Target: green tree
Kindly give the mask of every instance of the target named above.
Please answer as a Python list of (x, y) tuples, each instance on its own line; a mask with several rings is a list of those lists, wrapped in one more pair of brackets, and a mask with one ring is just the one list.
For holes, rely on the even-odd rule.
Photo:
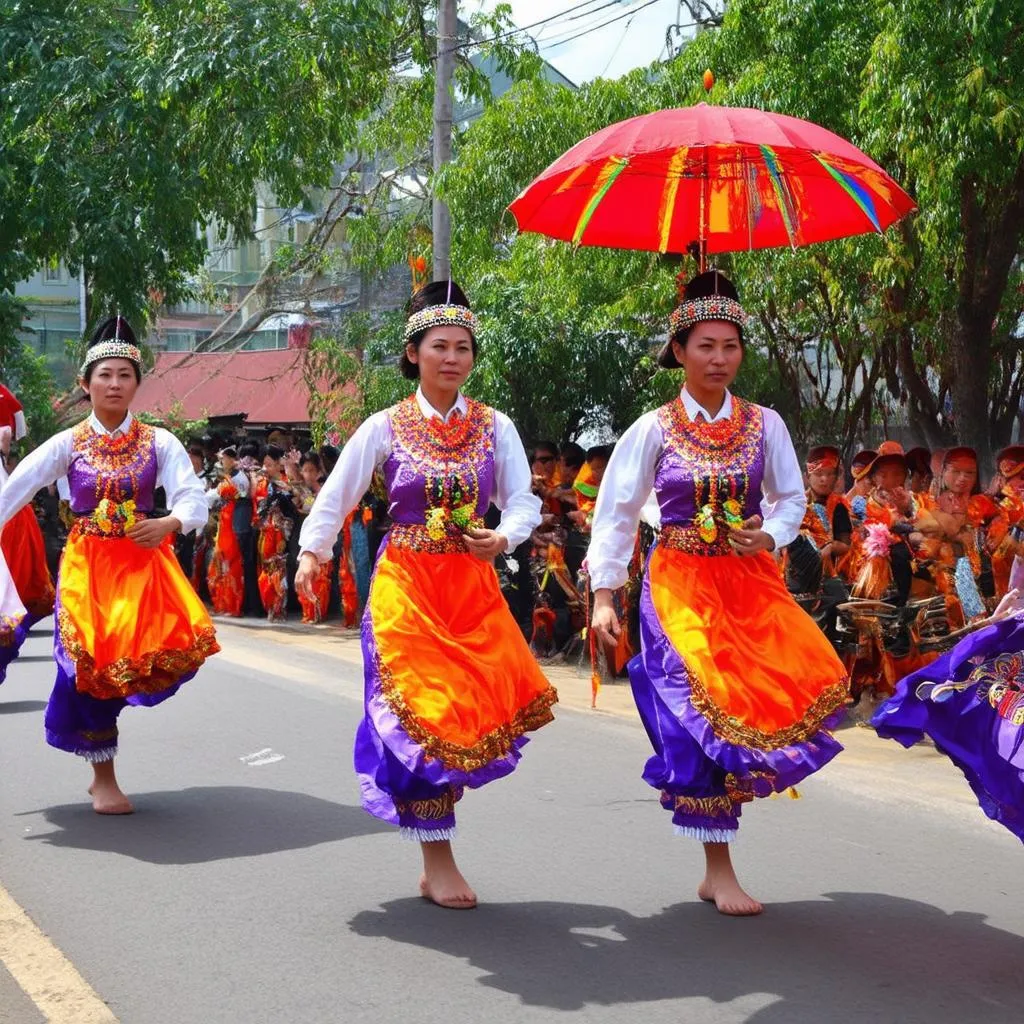
[(543, 293), (548, 308), (585, 319), (592, 331), (613, 326), (625, 311), (647, 324), (652, 344), (672, 302), (671, 276), (643, 254), (609, 252), (592, 259), (563, 245), (517, 236), (503, 209), (538, 172), (582, 137), (617, 119), (703, 100), (702, 71), (710, 66), (718, 79), (711, 100), (790, 113), (823, 125), (861, 146), (916, 195), (922, 211), (882, 238), (865, 237), (792, 251), (765, 251), (722, 258), (719, 265), (736, 273), (746, 304), (759, 315), (750, 335), (764, 358), (760, 382), (802, 441), (839, 440), (848, 450), (895, 411), (904, 411), (915, 433), (935, 446), (954, 438), (942, 413), (946, 394), (953, 395), (956, 436), (984, 451), (1006, 440), (1024, 388), (1024, 368), (1020, 356), (1022, 192), (1022, 42), (1019, 4), (910, 0), (865, 7), (846, 0), (733, 0), (720, 28), (701, 33), (675, 60), (632, 73), (615, 82), (594, 81), (576, 92), (539, 81), (524, 83), (489, 109), (468, 134), (457, 160), (441, 183), (459, 228), (456, 266), (469, 268), (468, 285), (494, 275)]
[(17, 338), (15, 333), (21, 323), (24, 311), (20, 304), (13, 301), (4, 301), (0, 295), (0, 381), (16, 394), (24, 409), (28, 432), (26, 441), (30, 445), (36, 445), (55, 431), (57, 419), (53, 403), (54, 383), (45, 358)]
[(114, 306), (137, 318), (154, 297), (171, 303), (188, 293), (188, 277), (202, 265), (207, 244), (196, 226), (216, 221), (241, 239), (251, 236), (256, 182), (265, 182), (285, 205), (300, 203), (306, 188), (329, 184), (333, 168), (384, 97), (392, 69), (418, 34), (420, 4), (390, 0), (181, 0), (164, 2), (0, 0), (0, 292), (2, 296), (44, 260), (61, 259), (75, 272), (84, 266), (90, 297), (90, 318)]
[(903, 0), (880, 5), (881, 26), (865, 68), (866, 86), (862, 95), (862, 115), (871, 140), (891, 140), (921, 207), (916, 225), (927, 270), (919, 282), (944, 346), (941, 365), (951, 380), (958, 439), (984, 452), (1005, 439), (1007, 405), (1012, 416), (1021, 392), (1019, 341), (1006, 333), (1008, 319), (1015, 325), (1021, 311), (1019, 265), (1024, 228), (1024, 43), (1021, 4), (974, 0), (965, 3)]

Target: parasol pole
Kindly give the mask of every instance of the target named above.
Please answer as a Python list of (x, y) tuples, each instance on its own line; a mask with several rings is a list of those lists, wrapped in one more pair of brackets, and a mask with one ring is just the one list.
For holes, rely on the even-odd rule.
[[(700, 206), (699, 247), (699, 272), (704, 273), (707, 268), (707, 258), (708, 206), (709, 198), (707, 194), (709, 170), (708, 146), (701, 146), (702, 155), (701, 201)], [(714, 73), (708, 67), (702, 77), (702, 83), (709, 100), (715, 83)]]
[(707, 146), (701, 147), (702, 156), (701, 192), (699, 220), (699, 273), (704, 273), (707, 268), (707, 210), (708, 198), (707, 194), (709, 165), (708, 164)]
[(437, 11), (437, 58), (435, 72), (433, 127), (433, 161), (434, 179), (432, 189), (433, 269), (434, 280), (451, 280), (451, 222), (449, 208), (436, 196), (436, 177), (451, 159), (452, 149), (453, 98), (452, 87), (458, 38), (457, 0), (439, 0)]

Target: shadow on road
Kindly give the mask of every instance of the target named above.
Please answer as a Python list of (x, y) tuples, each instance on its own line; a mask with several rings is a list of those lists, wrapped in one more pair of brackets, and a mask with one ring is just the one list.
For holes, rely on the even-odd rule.
[(62, 830), (25, 838), (61, 847), (111, 852), (156, 864), (194, 864), (299, 849), (394, 829), (357, 807), (339, 804), (299, 792), (238, 786), (213, 786), (130, 795), (137, 813), (122, 817), (106, 817), (95, 814), (88, 803), (56, 806), (18, 815), (42, 814), (46, 821)]
[(14, 714), (43, 711), (47, 705), (45, 701), (27, 700), (22, 701), (0, 702), (0, 715), (7, 714)]
[(613, 907), (557, 903), (485, 904), (470, 912), (443, 911), (420, 900), (399, 900), (357, 915), (349, 925), (360, 936), (389, 939), (458, 957), (485, 974), (479, 983), (517, 996), (525, 1004), (575, 1012), (587, 1007), (702, 997), (719, 1004), (754, 995), (774, 997), (771, 1003), (746, 1017), (747, 1024), (817, 1024), (853, 1021), (1006, 1024), (1021, 1021), (1023, 938), (987, 925), (982, 914), (947, 912), (922, 902), (874, 893), (834, 893), (824, 900), (773, 904), (761, 919), (733, 920), (698, 902), (673, 906), (647, 919)]
[(22, 653), (10, 664), (17, 665), (27, 663), (41, 663), (53, 661), (53, 653), (41, 654), (26, 654)]

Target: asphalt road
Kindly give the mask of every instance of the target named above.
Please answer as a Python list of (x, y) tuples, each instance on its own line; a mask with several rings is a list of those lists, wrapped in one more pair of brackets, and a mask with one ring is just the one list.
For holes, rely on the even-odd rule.
[(86, 801), (87, 767), (43, 742), (42, 713), (52, 677), (47, 633), (37, 628), (0, 691), (0, 885), (77, 970), (81, 993), (44, 978), (28, 997), (13, 977), (48, 962), (31, 935), (7, 940), (0, 968), (0, 1022), (18, 1024), (49, 1019), (84, 1024), (97, 1005), (123, 1024), (260, 1024), (264, 1022), (587, 1022), (809, 1024), (855, 1021), (978, 1024), (1024, 1021), (1024, 917), (1020, 843), (982, 817), (958, 773), (930, 750), (903, 751), (861, 729), (844, 730), (850, 751), (801, 788), (802, 800), (767, 800), (745, 811), (736, 858), (747, 888), (769, 904), (763, 918), (726, 919), (694, 897), (702, 858), (697, 844), (673, 836), (668, 815), (638, 777), (649, 746), (621, 688), (604, 690), (601, 713), (585, 711), (584, 684), (565, 670), (554, 675), (569, 704), (527, 748), (519, 771), (460, 803), (459, 861), (482, 901), (475, 912), (442, 911), (415, 896), (418, 851), (360, 810), (350, 755), (362, 692), (355, 643), (335, 630), (304, 634), (230, 625), (219, 630), (225, 650), (173, 699), (158, 709), (128, 709), (123, 715), (119, 775), (138, 812), (127, 818), (96, 817)]

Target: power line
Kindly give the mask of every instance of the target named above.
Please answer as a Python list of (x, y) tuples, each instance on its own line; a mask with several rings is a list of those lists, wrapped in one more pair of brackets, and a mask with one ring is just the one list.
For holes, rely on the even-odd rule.
[(647, 1), (618, 15), (600, 24), (587, 29), (556, 42), (544, 45), (541, 49), (551, 49), (559, 47), (628, 17), (632, 17), (644, 9), (662, 0), (645, 0)]
[[(524, 26), (519, 26), (493, 36), (478, 40), (471, 40), (459, 45), (456, 49), (464, 49), (496, 42), (563, 18), (586, 7), (590, 7), (599, 0), (583, 0), (562, 11)], [(619, 2), (619, 0), (611, 0), (603, 6)], [(590, 11), (586, 14), (595, 13), (594, 11)]]
[(603, 78), (607, 74), (608, 70), (615, 59), (629, 31), (636, 12), (627, 22), (611, 55), (605, 65), (599, 77)]
[(609, 7), (616, 6), (621, 6), (623, 0), (609, 0), (605, 3), (584, 15), (576, 14), (567, 20), (578, 20), (590, 14), (595, 14)]
[(551, 46), (560, 44), (568, 36), (587, 32), (601, 27), (602, 23), (606, 20), (606, 16), (599, 13), (609, 7), (626, 7), (625, 14), (634, 14), (635, 5), (639, 0), (612, 0), (612, 1), (582, 15), (577, 15), (573, 20), (584, 18), (591, 18), (582, 25), (571, 26), (567, 24), (558, 25), (551, 36), (543, 40), (538, 36), (533, 38), (538, 50)]
[[(590, 17), (612, 6), (620, 6), (626, 0), (607, 0), (597, 7), (587, 11), (571, 13), (571, 9), (562, 15), (567, 15), (564, 19), (565, 23), (577, 21)], [(533, 36), (533, 41), (539, 48), (543, 36), (548, 27), (546, 26)], [(567, 30), (572, 31), (566, 24), (554, 26), (555, 35)]]

